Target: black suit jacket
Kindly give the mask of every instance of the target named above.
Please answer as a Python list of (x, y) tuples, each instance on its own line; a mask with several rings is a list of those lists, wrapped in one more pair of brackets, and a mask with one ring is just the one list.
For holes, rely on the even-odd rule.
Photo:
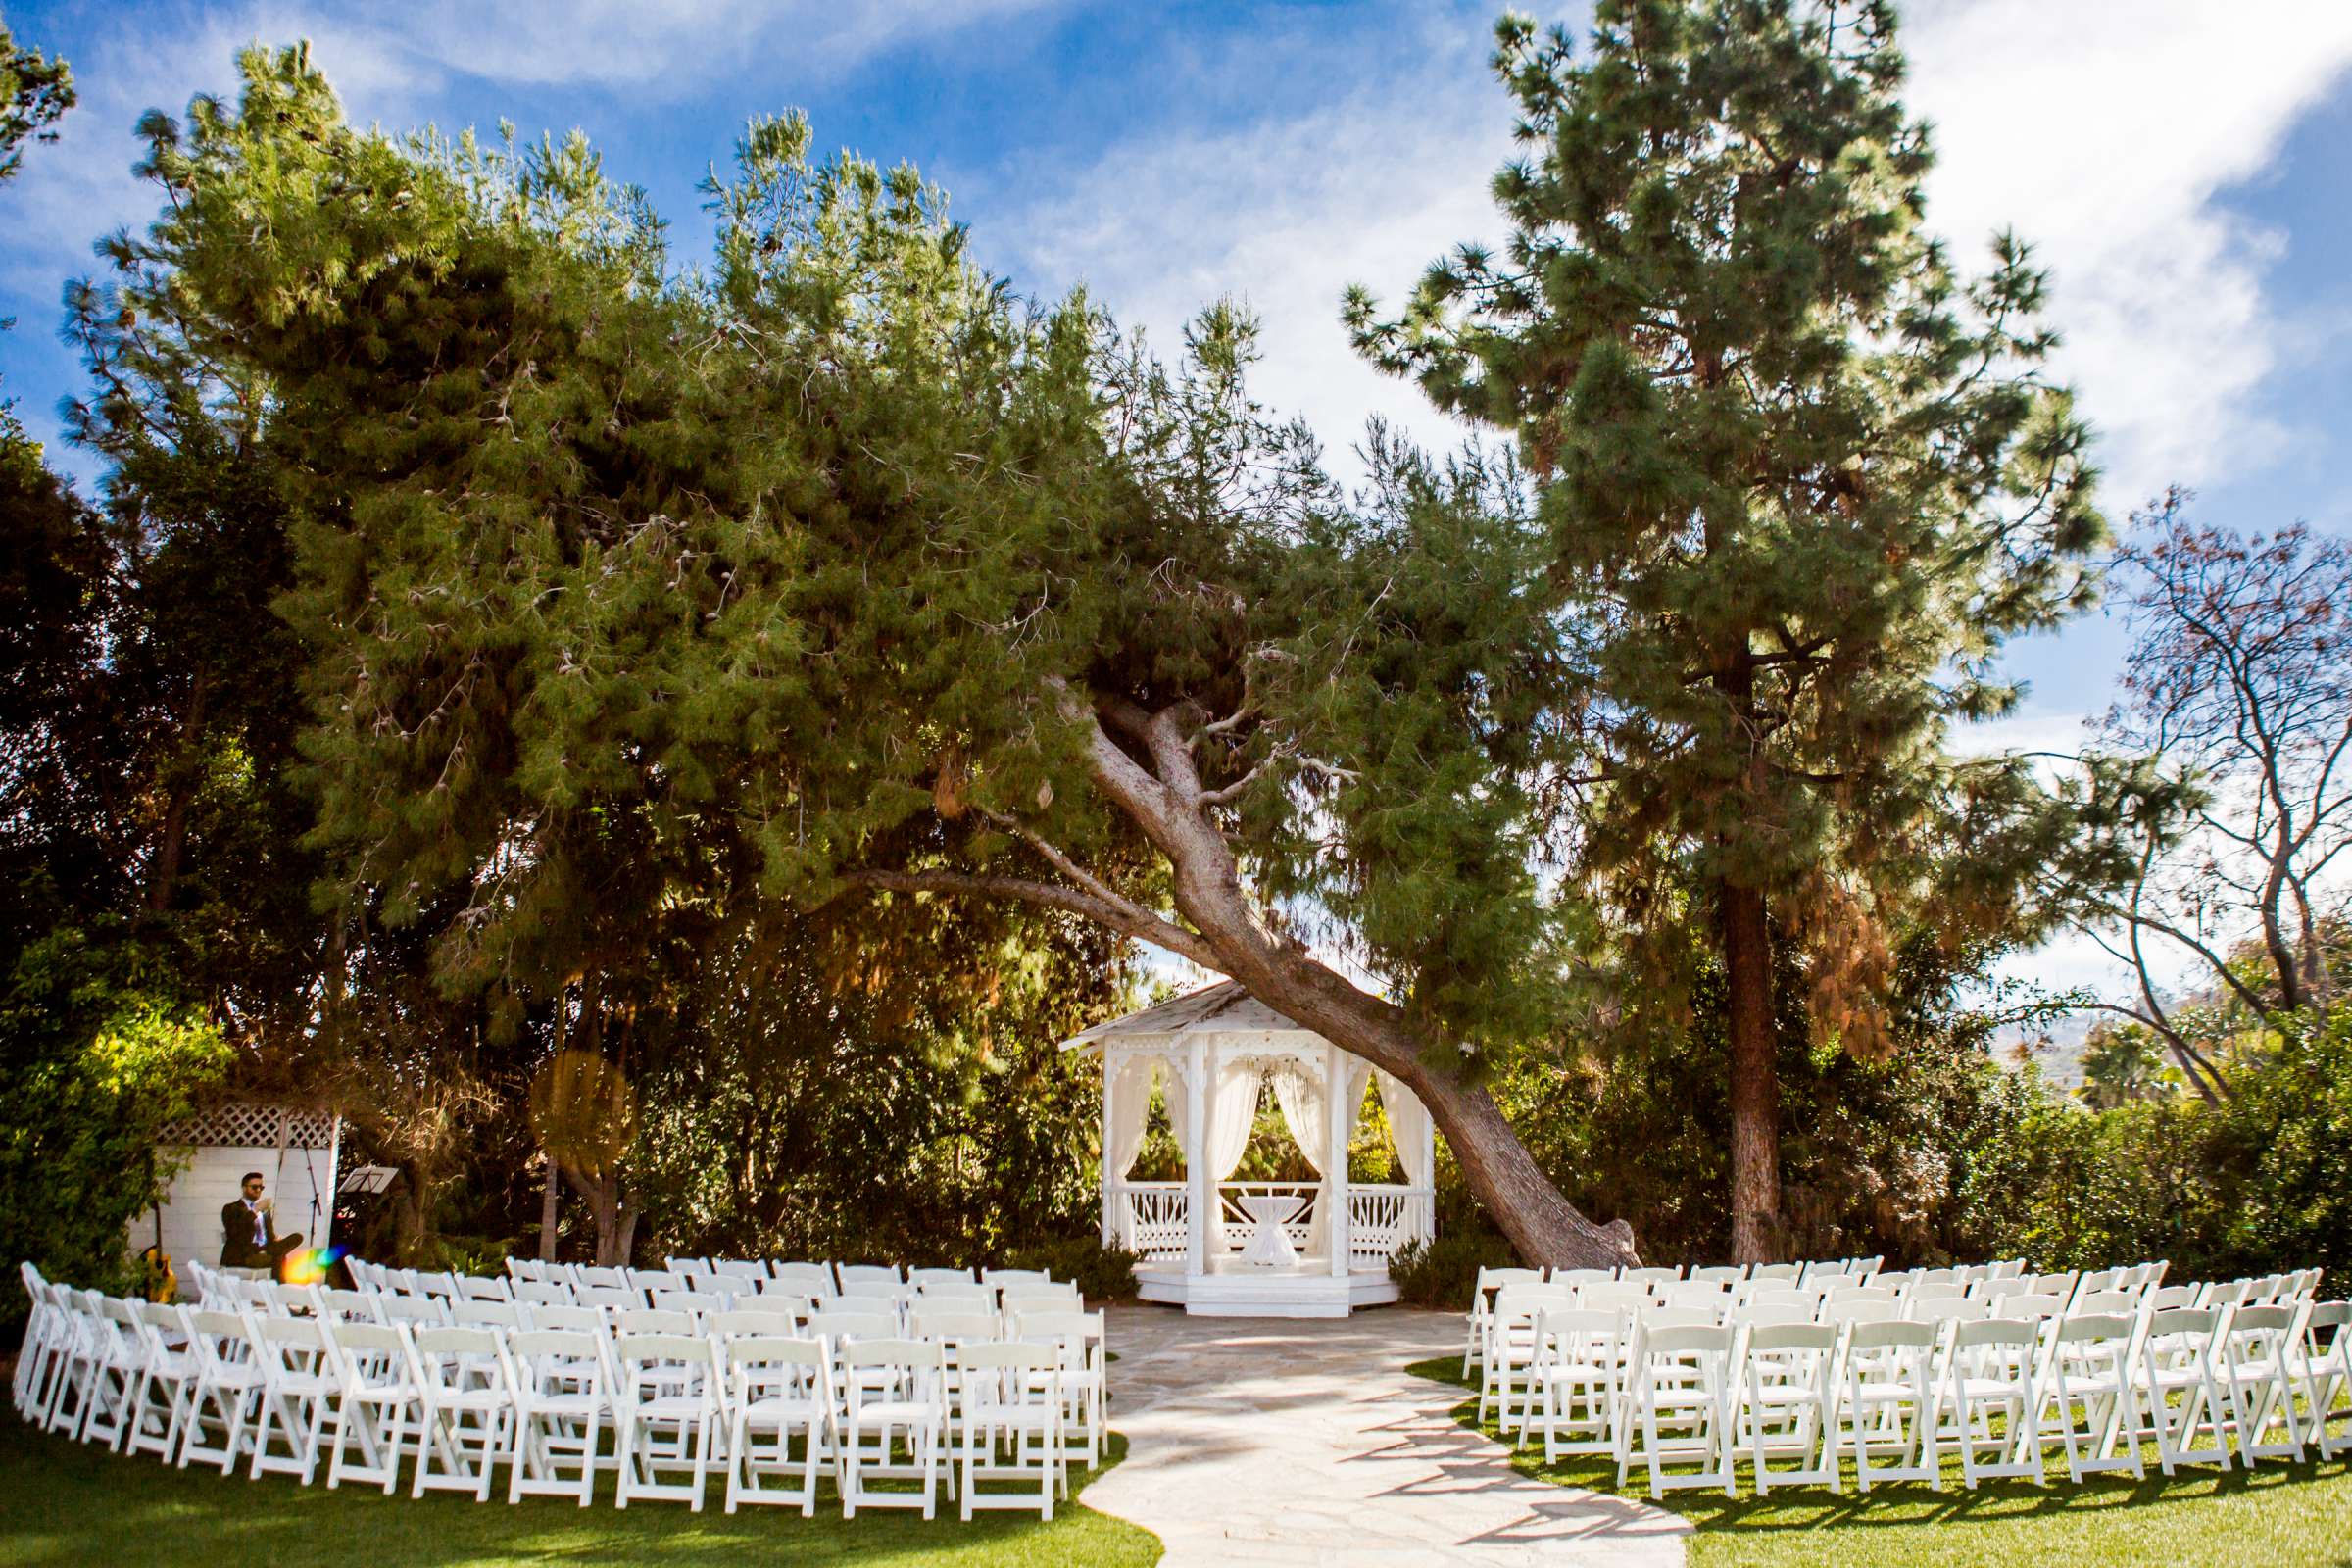
[(239, 1199), (225, 1205), (222, 1211), (224, 1238), (220, 1260), (221, 1267), (270, 1267), (277, 1240), (273, 1211), (264, 1211), (261, 1217), (267, 1245), (257, 1247), (254, 1241), (254, 1215)]

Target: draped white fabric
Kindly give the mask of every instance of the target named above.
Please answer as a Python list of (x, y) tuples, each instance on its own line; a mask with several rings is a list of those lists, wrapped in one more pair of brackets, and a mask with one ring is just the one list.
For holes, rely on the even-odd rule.
[[(1323, 1076), (1295, 1063), (1274, 1071), (1272, 1081), (1278, 1105), (1295, 1142), (1318, 1176), (1325, 1176), (1326, 1139)], [(1358, 1125), (1370, 1064), (1352, 1056), (1346, 1056), (1341, 1102), (1347, 1117), (1344, 1140), (1350, 1143)], [(1307, 1251), (1326, 1255), (1328, 1207), (1318, 1202), (1311, 1219), (1307, 1241)]]
[[(1157, 1057), (1130, 1056), (1117, 1063), (1110, 1089), (1110, 1108), (1105, 1166), (1111, 1181), (1123, 1180), (1135, 1161), (1145, 1138), (1152, 1081), (1161, 1068)], [(1179, 1109), (1177, 1092), (1171, 1081), (1169, 1095), (1173, 1113)]]
[(1427, 1135), (1431, 1123), (1428, 1110), (1407, 1088), (1386, 1071), (1377, 1072), (1377, 1082), (1398, 1158), (1408, 1186), (1427, 1189), (1434, 1182), (1434, 1153)]
[[(1262, 1075), (1260, 1063), (1253, 1061), (1229, 1061), (1210, 1067), (1213, 1091), (1208, 1101), (1203, 1158), (1212, 1183), (1223, 1183), (1237, 1169), (1250, 1141)], [(1222, 1200), (1212, 1190), (1206, 1238), (1209, 1256), (1219, 1255), (1226, 1246)]]

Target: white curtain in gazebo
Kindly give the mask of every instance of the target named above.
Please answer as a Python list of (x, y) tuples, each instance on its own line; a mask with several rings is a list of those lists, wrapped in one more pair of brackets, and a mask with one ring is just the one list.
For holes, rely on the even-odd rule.
[[(1276, 1101), (1296, 1144), (1318, 1176), (1325, 1175), (1324, 1083), (1321, 1077), (1302, 1065), (1293, 1063), (1272, 1074)], [(1346, 1109), (1345, 1142), (1351, 1142), (1359, 1120), (1370, 1064), (1347, 1055), (1341, 1103)], [(1328, 1212), (1320, 1202), (1312, 1215), (1306, 1247), (1310, 1253), (1327, 1255)]]
[(1208, 1254), (1213, 1257), (1223, 1252), (1225, 1230), (1222, 1198), (1213, 1185), (1228, 1180), (1241, 1161), (1250, 1141), (1263, 1070), (1259, 1061), (1225, 1061), (1212, 1067), (1213, 1092), (1208, 1101), (1203, 1157), (1212, 1182), (1206, 1237)]
[(1430, 1188), (1434, 1179), (1433, 1151), (1427, 1136), (1430, 1123), (1429, 1111), (1404, 1085), (1384, 1070), (1376, 1075), (1396, 1152), (1408, 1185), (1418, 1188)]
[[(1105, 1167), (1112, 1181), (1123, 1179), (1135, 1161), (1146, 1135), (1152, 1085), (1162, 1064), (1154, 1056), (1129, 1056), (1117, 1063), (1111, 1088)], [(1171, 1115), (1181, 1115), (1180, 1096), (1171, 1078), (1168, 1093)]]

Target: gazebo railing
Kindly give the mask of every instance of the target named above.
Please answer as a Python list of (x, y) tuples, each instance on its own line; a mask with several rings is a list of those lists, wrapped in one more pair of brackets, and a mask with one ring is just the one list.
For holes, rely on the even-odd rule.
[(1119, 1185), (1119, 1202), (1113, 1218), (1117, 1245), (1151, 1261), (1185, 1260), (1189, 1250), (1190, 1184), (1179, 1182), (1126, 1182)]
[[(1350, 1186), (1348, 1193), (1350, 1266), (1380, 1268), (1407, 1242), (1434, 1235), (1434, 1189), (1384, 1184)], [(1188, 1257), (1191, 1198), (1188, 1182), (1121, 1182), (1112, 1216), (1115, 1243), (1151, 1262), (1180, 1261)], [(1316, 1183), (1235, 1182), (1218, 1184), (1225, 1249), (1230, 1252), (1246, 1249), (1256, 1235), (1256, 1223), (1238, 1204), (1244, 1196), (1293, 1192), (1306, 1200), (1284, 1228), (1294, 1246), (1304, 1252), (1313, 1227), (1320, 1189)]]
[(1434, 1189), (1382, 1184), (1378, 1185), (1351, 1185), (1348, 1191), (1348, 1238), (1352, 1265), (1384, 1266), (1405, 1243), (1434, 1235)]

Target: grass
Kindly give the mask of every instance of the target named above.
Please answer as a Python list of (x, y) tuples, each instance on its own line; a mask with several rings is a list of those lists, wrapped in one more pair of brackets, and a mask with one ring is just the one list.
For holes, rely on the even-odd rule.
[[(1941, 1493), (1913, 1482), (1875, 1486), (1868, 1497), (1820, 1486), (1778, 1488), (1765, 1499), (1754, 1496), (1742, 1463), (1740, 1495), (1727, 1499), (1719, 1490), (1671, 1492), (1655, 1504), (1690, 1521), (1690, 1568), (1774, 1568), (1835, 1564), (1837, 1568), (2103, 1568), (2107, 1565), (2230, 1565), (2233, 1568), (2293, 1568), (2352, 1564), (2352, 1462), (2264, 1463), (2256, 1472), (2185, 1465), (2174, 1479), (2163, 1478), (2150, 1445), (2145, 1482), (2110, 1472), (2071, 1483), (2060, 1459), (2046, 1488), (2024, 1481), (1985, 1482), (1973, 1492), (1961, 1488), (1956, 1460), (1948, 1463)], [(1546, 1465), (1533, 1441), (1514, 1462), (1522, 1472), (1562, 1485), (1615, 1492), (1614, 1464), (1587, 1456)], [(1407, 1370), (1432, 1380), (1463, 1387), (1458, 1359), (1417, 1362)], [(1478, 1427), (1474, 1397), (1453, 1412), (1462, 1425)], [(1645, 1475), (1628, 1477), (1627, 1494), (1648, 1501)], [(1481, 1429), (1506, 1444), (1496, 1422)]]
[[(963, 1525), (944, 1497), (934, 1522), (909, 1511), (870, 1512), (846, 1522), (828, 1495), (811, 1520), (775, 1506), (721, 1513), (723, 1480), (715, 1480), (700, 1515), (676, 1503), (638, 1503), (623, 1513), (605, 1496), (589, 1509), (555, 1497), (481, 1503), (444, 1493), (419, 1499), (348, 1485), (333, 1492), (275, 1476), (255, 1480), (205, 1469), (178, 1470), (40, 1433), (7, 1416), (0, 1419), (0, 1566), (22, 1568), (178, 1560), (283, 1568), (394, 1568), (398, 1565), (734, 1563), (756, 1558), (800, 1563), (916, 1564), (967, 1568), (1052, 1563), (1093, 1568), (1147, 1568), (1162, 1555), (1158, 1539), (1138, 1527), (1075, 1504), (1077, 1491), (1100, 1470), (1072, 1474), (1073, 1496), (1045, 1524), (1033, 1514), (986, 1513)], [(1124, 1455), (1124, 1440), (1113, 1434), (1104, 1468)]]

